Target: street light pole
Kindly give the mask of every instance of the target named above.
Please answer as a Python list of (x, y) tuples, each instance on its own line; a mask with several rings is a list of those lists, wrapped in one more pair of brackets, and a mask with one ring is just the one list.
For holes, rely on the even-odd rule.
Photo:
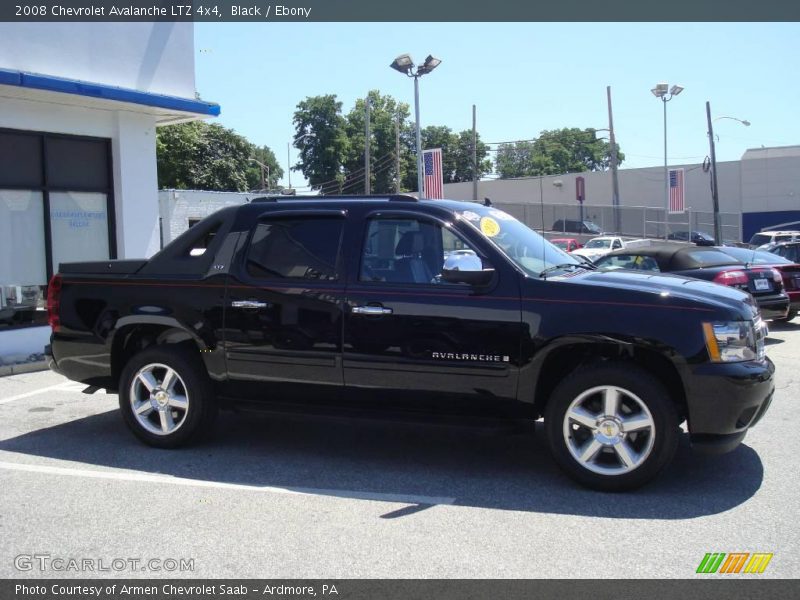
[(719, 208), (718, 187), (715, 148), (712, 119), (711, 116), (710, 102), (706, 101), (706, 108), (710, 149), (711, 171), (711, 183), (715, 245), (721, 245), (721, 220)]
[(419, 75), (414, 75), (415, 118), (416, 126), (416, 139), (417, 161), (418, 199), (424, 199), (425, 197), (423, 181), (424, 181), (423, 168), (421, 134), (420, 121), (419, 96), (419, 84), (418, 86)]
[(429, 73), (441, 63), (441, 60), (429, 55), (423, 64), (416, 67), (416, 71), (413, 70), (415, 66), (412, 59), (408, 54), (398, 56), (391, 64), (390, 67), (414, 79), (415, 120), (416, 124), (416, 143), (417, 159), (418, 199), (425, 199), (422, 151), (420, 120), (419, 97), (419, 85), (418, 81), (421, 76)]
[(668, 225), (667, 225), (669, 210), (669, 184), (668, 165), (667, 142), (667, 100), (662, 96), (663, 110), (663, 119), (664, 131), (663, 135), (664, 141), (664, 180), (665, 202), (665, 240), (668, 235)]
[(682, 92), (684, 88), (679, 85), (674, 85), (670, 88), (668, 84), (663, 82), (658, 84), (651, 91), (656, 97), (662, 100), (663, 105), (664, 137), (664, 165), (665, 221), (664, 237), (666, 238), (668, 234), (669, 197), (669, 179), (668, 166), (667, 143), (667, 110), (666, 103)]
[(609, 135), (611, 147), (612, 192), (612, 198), (615, 232), (621, 234), (621, 225), (620, 204), (618, 174), (618, 156), (613, 121), (613, 117), (611, 97), (611, 86), (607, 86), (608, 113), (609, 117)]
[(290, 150), (291, 142), (287, 142), (287, 168), (288, 188), (291, 189), (291, 165)]
[(716, 245), (721, 245), (722, 230), (721, 217), (719, 207), (718, 182), (715, 149), (715, 141), (713, 129), (713, 121), (721, 119), (729, 119), (737, 121), (745, 126), (749, 126), (751, 122), (733, 117), (721, 116), (712, 120), (711, 115), (710, 102), (706, 101), (706, 109), (710, 150), (711, 174), (711, 182), (712, 200), (714, 224), (714, 236)]

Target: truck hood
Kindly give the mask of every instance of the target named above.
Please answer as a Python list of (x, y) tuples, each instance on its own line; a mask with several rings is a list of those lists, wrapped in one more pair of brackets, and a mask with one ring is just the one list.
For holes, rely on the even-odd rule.
[(706, 281), (681, 276), (659, 273), (641, 273), (633, 271), (611, 270), (609, 271), (587, 271), (548, 279), (548, 281), (558, 281), (568, 285), (590, 287), (605, 291), (615, 290), (625, 300), (632, 301), (634, 296), (638, 296), (638, 300), (643, 300), (642, 295), (657, 298), (662, 302), (665, 298), (712, 307), (732, 310), (740, 314), (746, 306), (751, 314), (749, 318), (753, 318), (757, 311), (757, 307), (751, 295), (734, 288)]

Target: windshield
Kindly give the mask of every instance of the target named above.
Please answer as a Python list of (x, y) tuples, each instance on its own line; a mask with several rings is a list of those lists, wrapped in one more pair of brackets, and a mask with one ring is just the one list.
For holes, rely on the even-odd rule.
[(767, 243), (771, 241), (771, 237), (767, 234), (756, 233), (751, 239), (749, 243), (752, 245), (761, 245)]
[(557, 240), (555, 241), (551, 241), (552, 244), (563, 250), (566, 250), (568, 246), (568, 242), (564, 241)]
[(593, 239), (589, 240), (585, 246), (585, 248), (589, 249), (594, 248), (610, 248), (612, 240), (608, 239)]
[(459, 211), (459, 216), (474, 228), (528, 275), (534, 277), (539, 277), (543, 270), (565, 264), (567, 269), (581, 264), (577, 259), (551, 243), (509, 214), (493, 208), (477, 205), (469, 210)]
[(587, 230), (593, 233), (601, 233), (601, 231), (600, 227), (596, 224), (592, 222), (588, 221), (584, 221), (583, 223)]

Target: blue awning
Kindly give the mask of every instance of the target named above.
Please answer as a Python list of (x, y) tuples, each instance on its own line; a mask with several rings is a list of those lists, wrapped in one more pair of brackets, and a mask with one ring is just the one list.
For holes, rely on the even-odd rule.
[(0, 69), (0, 85), (10, 85), (33, 89), (64, 93), (113, 101), (124, 102), (165, 109), (210, 116), (219, 116), (220, 112), (219, 104), (193, 99), (157, 94), (102, 84), (31, 73)]

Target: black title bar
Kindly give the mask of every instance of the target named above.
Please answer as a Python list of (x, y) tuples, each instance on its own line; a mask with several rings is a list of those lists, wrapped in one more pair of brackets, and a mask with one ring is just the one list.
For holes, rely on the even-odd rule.
[(212, 0), (208, 1), (186, 0), (4, 0), (0, 5), (0, 22), (92, 22), (175, 21), (232, 22), (457, 22), (536, 22), (559, 21), (565, 22), (700, 21), (712, 22), (779, 21), (800, 21), (800, 2), (787, 0), (667, 0), (662, 2), (639, 0), (405, 0), (398, 2), (379, 0), (287, 0), (281, 2), (266, 0)]

